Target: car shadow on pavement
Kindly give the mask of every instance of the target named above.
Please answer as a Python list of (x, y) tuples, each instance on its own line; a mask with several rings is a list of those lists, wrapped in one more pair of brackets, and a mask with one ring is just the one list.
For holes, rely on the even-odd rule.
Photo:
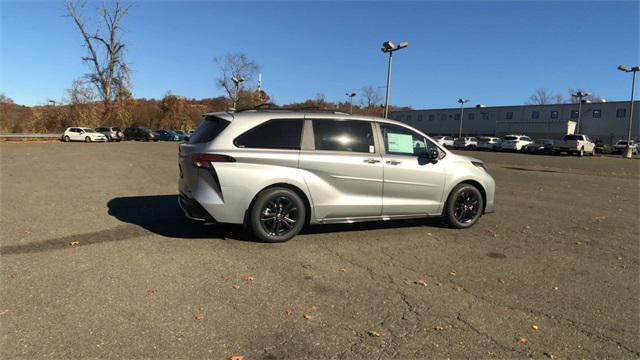
[(206, 225), (204, 223), (186, 218), (178, 204), (178, 195), (152, 195), (147, 196), (118, 197), (107, 202), (108, 214), (123, 222), (140, 226), (150, 232), (163, 236), (173, 238), (200, 239), (221, 239), (230, 238), (236, 240), (247, 240), (241, 226), (224, 224)]

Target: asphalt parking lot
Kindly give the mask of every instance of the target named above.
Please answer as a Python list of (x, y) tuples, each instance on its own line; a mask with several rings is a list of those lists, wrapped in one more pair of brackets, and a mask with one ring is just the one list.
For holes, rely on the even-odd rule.
[(1, 238), (0, 313), (2, 358), (200, 358), (225, 359), (238, 354), (246, 359), (317, 358), (638, 358), (640, 354), (640, 266), (640, 161), (609, 157), (579, 158), (479, 152), (464, 153), (484, 160), (497, 182), (496, 213), (485, 216), (475, 227), (463, 231), (444, 228), (435, 220), (314, 227), (285, 244), (265, 244), (246, 241), (238, 228), (230, 226), (204, 226), (185, 219), (176, 204), (177, 176), (176, 143), (130, 143), (104, 144), (21, 143), (0, 145), (0, 200)]

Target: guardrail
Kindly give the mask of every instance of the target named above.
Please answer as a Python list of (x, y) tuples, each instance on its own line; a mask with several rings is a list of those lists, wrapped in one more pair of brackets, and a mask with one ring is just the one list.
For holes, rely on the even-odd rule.
[(30, 140), (41, 140), (60, 139), (62, 134), (45, 134), (23, 133), (0, 133), (0, 140), (12, 141), (21, 140), (25, 141)]

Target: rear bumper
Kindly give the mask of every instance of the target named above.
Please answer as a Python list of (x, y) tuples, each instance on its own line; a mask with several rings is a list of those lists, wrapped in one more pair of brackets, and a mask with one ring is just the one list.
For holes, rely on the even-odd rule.
[(188, 197), (181, 193), (178, 199), (179, 205), (183, 211), (186, 217), (192, 220), (208, 222), (209, 223), (213, 223), (217, 222), (198, 202)]

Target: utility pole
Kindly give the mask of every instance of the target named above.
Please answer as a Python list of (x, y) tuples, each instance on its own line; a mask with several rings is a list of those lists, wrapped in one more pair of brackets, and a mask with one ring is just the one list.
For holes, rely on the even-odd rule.
[(632, 83), (630, 105), (630, 111), (628, 125), (627, 141), (626, 148), (626, 152), (624, 156), (627, 158), (631, 158), (633, 154), (633, 150), (631, 147), (631, 136), (632, 130), (633, 112), (634, 100), (635, 80), (636, 72), (640, 71), (640, 66), (634, 66), (630, 68), (624, 65), (618, 66), (618, 70), (625, 72), (632, 72)]
[(383, 43), (381, 50), (384, 53), (389, 53), (388, 67), (387, 72), (387, 80), (385, 101), (384, 112), (384, 118), (388, 118), (388, 110), (390, 87), (391, 78), (392, 60), (392, 56), (393, 52), (399, 50), (408, 46), (408, 42), (404, 41), (400, 42), (396, 47), (391, 41), (387, 41)]
[(352, 114), (353, 114), (353, 97), (357, 96), (356, 95), (355, 91), (350, 93), (345, 93), (346, 96), (350, 98), (350, 109), (349, 113)]
[(461, 98), (457, 100), (458, 104), (459, 102), (461, 107), (460, 109), (460, 113), (459, 132), (459, 138), (462, 137), (463, 117), (464, 108), (464, 104), (469, 101), (469, 99)]

